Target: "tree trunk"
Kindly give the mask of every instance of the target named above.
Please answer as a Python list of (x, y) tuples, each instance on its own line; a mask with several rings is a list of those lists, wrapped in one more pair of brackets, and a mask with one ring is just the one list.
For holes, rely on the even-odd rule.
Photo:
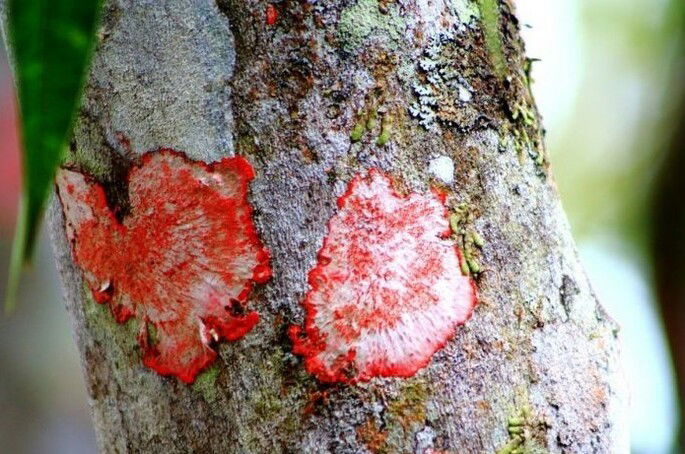
[[(92, 300), (66, 235), (62, 207), (55, 197), (48, 212), (54, 246), (86, 378), (99, 446), (103, 452), (476, 452), (628, 452), (623, 378), (618, 368), (617, 327), (601, 308), (580, 265), (543, 150), (541, 125), (529, 91), (528, 66), (510, 1), (482, 0), (283, 0), (271, 5), (261, 0), (110, 0), (106, 6), (97, 48), (66, 165), (94, 176), (111, 200), (126, 199), (125, 173), (140, 154), (169, 147), (194, 160), (213, 162), (236, 154), (248, 159), (256, 174), (248, 192), (256, 228), (271, 257), (272, 279), (252, 290), (248, 306), (259, 313), (260, 321), (242, 340), (217, 344), (218, 359), (189, 386), (173, 377), (163, 377), (142, 364), (137, 320), (118, 325), (108, 310)], [(433, 186), (446, 192), (448, 211), (459, 214), (452, 239), (463, 252), (462, 263), (476, 282), (478, 302), (472, 316), (431, 359), (428, 365), (409, 377), (374, 378), (353, 383), (323, 383), (304, 368), (302, 357), (294, 353), (287, 327), (304, 323), (303, 299), (310, 288), (307, 279), (342, 194), (353, 177), (373, 167), (390, 175), (401, 193), (428, 194)]]

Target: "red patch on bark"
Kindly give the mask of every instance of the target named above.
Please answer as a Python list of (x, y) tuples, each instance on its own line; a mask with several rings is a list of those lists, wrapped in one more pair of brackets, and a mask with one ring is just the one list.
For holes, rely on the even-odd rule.
[[(241, 157), (228, 158), (210, 165), (190, 160), (169, 149), (144, 155), (141, 165), (132, 167), (128, 172), (129, 214), (119, 222), (108, 205), (103, 187), (81, 173), (61, 168), (57, 175), (57, 189), (64, 210), (67, 232), (76, 264), (81, 268), (97, 302), (108, 304), (116, 320), (121, 323), (134, 316), (142, 322), (139, 338), (145, 364), (163, 375), (173, 375), (186, 382), (192, 382), (197, 374), (217, 357), (212, 344), (220, 340), (234, 341), (244, 336), (260, 320), (256, 312), (245, 311), (244, 305), (254, 283), (263, 283), (270, 277), (269, 254), (260, 241), (252, 220), (252, 209), (247, 199), (248, 186), (254, 175), (250, 162)], [(155, 336), (147, 332), (148, 323), (155, 327)]]
[(266, 24), (270, 26), (274, 25), (276, 22), (278, 18), (278, 12), (275, 6), (271, 4), (269, 4), (266, 8)]
[(328, 234), (318, 255), (318, 264), (309, 274), (310, 289), (302, 304), (306, 311), (305, 329), (295, 326), (289, 329), (295, 353), (305, 356), (305, 368), (320, 380), (326, 382), (348, 382), (366, 381), (374, 377), (409, 377), (428, 364), (433, 354), (453, 336), (457, 327), (470, 317), (476, 300), (473, 282), (461, 274), (459, 251), (449, 238), (450, 232), (444, 200), (433, 192), (403, 196), (394, 191), (389, 177), (374, 169), (364, 176), (356, 176), (350, 183), (346, 192), (338, 201), (338, 211), (329, 222)]

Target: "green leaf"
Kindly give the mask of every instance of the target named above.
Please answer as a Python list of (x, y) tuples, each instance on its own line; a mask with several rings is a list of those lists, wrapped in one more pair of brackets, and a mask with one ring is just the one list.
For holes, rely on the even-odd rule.
[(18, 94), (23, 151), (22, 160), (23, 182), (21, 208), (14, 241), (6, 304), (6, 311), (12, 310), (22, 265), (30, 261), (45, 204), (49, 195), (56, 169), (61, 160), (71, 128), (74, 112), (80, 100), (84, 77), (94, 45), (96, 27), (100, 9), (100, 0), (8, 0), (7, 34), (13, 60), (13, 67)]

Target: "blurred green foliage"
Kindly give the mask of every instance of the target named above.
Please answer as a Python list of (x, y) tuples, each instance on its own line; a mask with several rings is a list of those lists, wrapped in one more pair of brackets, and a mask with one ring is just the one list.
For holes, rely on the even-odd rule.
[(71, 126), (74, 111), (79, 102), (85, 73), (92, 52), (100, 4), (100, 0), (8, 0), (7, 34), (18, 94), (23, 151), (22, 168), (23, 178), (22, 199), (12, 255), (6, 303), (6, 310), (12, 309), (21, 268), (31, 257), (42, 215), (56, 169), (59, 164)]
[(636, 0), (632, 2), (583, 0), (576, 2), (580, 14), (576, 31), (580, 44), (580, 82), (573, 108), (573, 114), (549, 134), (549, 141), (555, 173), (566, 211), (572, 221), (575, 235), (580, 241), (601, 235), (619, 236), (642, 254), (647, 254), (649, 215), (649, 206), (660, 167), (667, 151), (680, 110), (683, 88), (681, 55), (684, 43), (683, 1), (679, 0)]

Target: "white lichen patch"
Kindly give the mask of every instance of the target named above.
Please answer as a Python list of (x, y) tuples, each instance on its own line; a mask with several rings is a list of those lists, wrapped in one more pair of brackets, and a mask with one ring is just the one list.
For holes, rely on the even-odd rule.
[(450, 8), (451, 12), (457, 16), (461, 25), (465, 26), (469, 26), (475, 21), (480, 18), (480, 11), (476, 2), (472, 0), (457, 0), (451, 3)]
[(390, 48), (396, 47), (401, 41), (405, 24), (397, 6), (393, 5), (389, 6), (386, 12), (382, 13), (378, 0), (360, 0), (342, 11), (338, 28), (338, 34), (344, 50), (353, 53), (363, 48), (368, 39), (375, 38), (381, 43), (385, 42)]
[(455, 28), (461, 31), (474, 25), (480, 16), (480, 10), (475, 0), (415, 0), (416, 8), (423, 12), (420, 18), (410, 14), (406, 19), (408, 28), (413, 30), (420, 29), (425, 37), (429, 38), (437, 35), (447, 29)]
[(413, 84), (413, 90), (417, 98), (416, 102), (409, 107), (410, 114), (417, 119), (422, 126), (431, 131), (438, 131), (440, 125), (462, 127), (469, 127), (476, 119), (478, 114), (474, 107), (470, 105), (473, 97), (473, 90), (469, 83), (459, 70), (459, 61), (463, 59), (463, 50), (456, 41), (458, 33), (453, 30), (442, 34), (432, 39), (418, 63), (418, 71), (423, 77), (417, 78)]
[(433, 159), (429, 163), (429, 173), (434, 177), (442, 182), (446, 184), (452, 184), (454, 181), (454, 164), (452, 159), (447, 156), (443, 155)]
[(470, 102), (472, 98), (472, 94), (470, 90), (464, 86), (460, 85), (457, 87), (459, 95), (459, 100), (465, 103), (466, 103)]

